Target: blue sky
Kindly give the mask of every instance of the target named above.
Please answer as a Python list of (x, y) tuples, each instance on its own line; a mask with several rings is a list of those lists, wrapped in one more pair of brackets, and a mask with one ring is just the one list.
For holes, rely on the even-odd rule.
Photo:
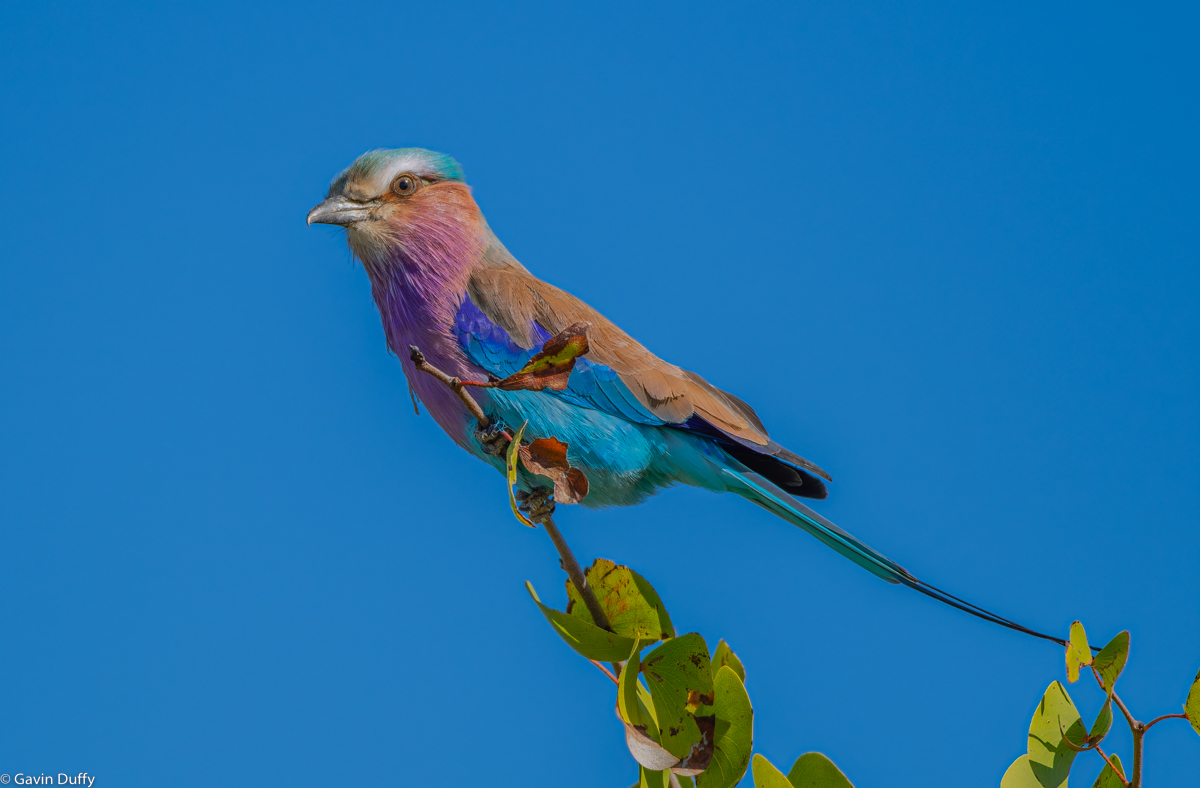
[[(1130, 628), (1133, 654), (1119, 690), (1143, 719), (1178, 710), (1200, 663), (1200, 453), (1195, 10), (1180, 5), (905, 5), (535, 6), (215, 3), (152, 6), (31, 3), (9, 6), (0, 35), (0, 249), (0, 772), (98, 774), (97, 785), (442, 784), (628, 786), (635, 778), (606, 679), (554, 637), (521, 586), (530, 579), (550, 604), (565, 599), (550, 540), (510, 518), (501, 477), (454, 447), (427, 416), (414, 416), (400, 366), (388, 355), (366, 281), (335, 229), (303, 224), (331, 177), (367, 148), (421, 145), (457, 156), (493, 228), (529, 269), (588, 300), (658, 353), (752, 402), (778, 441), (830, 469), (835, 481), (821, 511), (924, 579), (1029, 625), (1061, 633), (1079, 617), (1097, 642)], [(579, 555), (626, 562), (654, 582), (678, 627), (731, 643), (747, 665), (758, 749), (782, 767), (807, 750), (824, 750), (860, 785), (992, 786), (1019, 753), (1040, 692), (1064, 672), (1059, 648), (991, 626), (880, 581), (743, 500), (679, 489), (630, 511), (562, 510), (559, 522)], [(1200, 767), (1200, 736), (1176, 719), (1150, 732), (1146, 773), (1152, 785), (1186, 785)], [(1098, 710), (1097, 692), (1072, 689), (1085, 718)], [(1076, 767), (1085, 786), (1100, 769), (1094, 756)]]

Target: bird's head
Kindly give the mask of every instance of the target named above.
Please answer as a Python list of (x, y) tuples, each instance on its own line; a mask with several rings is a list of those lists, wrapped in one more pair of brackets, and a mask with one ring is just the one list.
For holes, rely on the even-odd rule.
[(353, 251), (364, 262), (391, 248), (404, 246), (410, 238), (443, 228), (448, 217), (455, 217), (460, 221), (478, 216), (478, 210), (463, 179), (462, 167), (450, 156), (419, 148), (376, 149), (364, 154), (332, 181), (325, 200), (308, 212), (307, 224), (321, 223), (342, 226), (348, 230), (348, 240)]

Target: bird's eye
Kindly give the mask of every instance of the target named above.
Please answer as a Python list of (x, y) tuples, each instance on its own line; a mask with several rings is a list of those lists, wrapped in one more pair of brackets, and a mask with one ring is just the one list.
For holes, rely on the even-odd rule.
[(416, 176), (409, 173), (402, 173), (395, 178), (392, 184), (392, 191), (399, 196), (407, 196), (413, 194), (418, 188), (419, 181)]

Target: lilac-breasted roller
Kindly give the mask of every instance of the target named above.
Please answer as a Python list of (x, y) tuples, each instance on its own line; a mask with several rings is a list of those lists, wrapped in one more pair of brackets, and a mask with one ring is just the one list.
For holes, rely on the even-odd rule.
[[(350, 248), (367, 272), (389, 346), (399, 359), (412, 389), (445, 432), (464, 449), (503, 472), (504, 460), (487, 452), (475, 435), (475, 421), (455, 393), (436, 379), (417, 371), (407, 349), (417, 345), (432, 365), (465, 380), (501, 379), (521, 369), (549, 338), (576, 322), (588, 322), (589, 352), (576, 362), (564, 391), (508, 391), (473, 388), (486, 415), (510, 426), (527, 422), (526, 437), (555, 438), (568, 443), (568, 460), (587, 475), (590, 489), (582, 504), (594, 507), (633, 505), (669, 485), (684, 484), (717, 492), (733, 492), (801, 528), (868, 571), (892, 583), (900, 583), (1005, 626), (1030, 631), (932, 588), (795, 499), (825, 499), (828, 473), (773, 441), (752, 408), (739, 398), (712, 385), (698, 375), (662, 360), (582, 300), (534, 276), (508, 251), (486, 223), (454, 158), (416, 147), (367, 152), (332, 181), (326, 199), (309, 212), (307, 222), (345, 226)], [(522, 488), (539, 485), (539, 478), (523, 475)]]

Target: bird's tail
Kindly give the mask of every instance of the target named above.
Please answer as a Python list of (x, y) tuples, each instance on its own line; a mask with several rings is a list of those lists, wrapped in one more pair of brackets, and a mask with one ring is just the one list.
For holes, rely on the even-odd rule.
[(825, 544), (866, 570), (891, 583), (904, 585), (941, 602), (992, 623), (1065, 646), (1065, 640), (1033, 630), (963, 600), (918, 579), (902, 567), (871, 548), (757, 474), (726, 469), (730, 489), (774, 514), (806, 531)]

